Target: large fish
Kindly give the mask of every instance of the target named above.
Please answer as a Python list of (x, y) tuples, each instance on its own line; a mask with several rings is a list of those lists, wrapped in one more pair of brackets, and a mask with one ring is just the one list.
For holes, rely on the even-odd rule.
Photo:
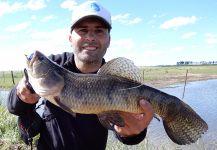
[(120, 116), (118, 112), (122, 111), (134, 113), (142, 113), (142, 109), (139, 105), (139, 100), (144, 99), (150, 102), (156, 114), (161, 117), (166, 132), (172, 141), (178, 144), (183, 145), (196, 142), (201, 135), (208, 130), (208, 126), (204, 120), (188, 105), (178, 98), (151, 87), (142, 84), (142, 76), (138, 68), (133, 63), (131, 60), (122, 57), (114, 59), (103, 65), (97, 74), (81, 74), (73, 73), (65, 69), (48, 59), (45, 55), (38, 51), (35, 51), (31, 57), (26, 58), (27, 66), (26, 68), (28, 73), (30, 83), (37, 94), (47, 99), (54, 104), (60, 107), (64, 110), (70, 113), (97, 114), (102, 124), (109, 129), (111, 129), (113, 124), (120, 126), (124, 126), (124, 121)]

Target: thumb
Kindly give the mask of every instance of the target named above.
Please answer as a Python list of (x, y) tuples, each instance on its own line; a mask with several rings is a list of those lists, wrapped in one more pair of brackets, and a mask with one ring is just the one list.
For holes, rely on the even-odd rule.
[(147, 101), (143, 99), (141, 100), (140, 101), (140, 105), (143, 110), (145, 114), (153, 114), (154, 112), (154, 111), (150, 103)]
[(140, 99), (140, 103), (139, 101), (141, 107), (144, 109), (147, 109), (145, 108), (150, 106), (147, 106), (151, 104), (150, 103), (143, 99), (141, 101)]

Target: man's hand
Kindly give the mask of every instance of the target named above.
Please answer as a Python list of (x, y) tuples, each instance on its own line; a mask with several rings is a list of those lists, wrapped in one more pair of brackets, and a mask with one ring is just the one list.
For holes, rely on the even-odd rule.
[(140, 114), (134, 114), (126, 112), (121, 112), (120, 114), (122, 118), (123, 118), (125, 122), (125, 126), (123, 127), (119, 127), (115, 125), (114, 128), (119, 135), (123, 137), (126, 137), (138, 135), (140, 133), (146, 128), (147, 128), (152, 119), (154, 115), (154, 111), (150, 103), (144, 100), (140, 100), (140, 105), (141, 107), (144, 111), (144, 113)]
[(30, 104), (34, 104), (38, 101), (40, 97), (36, 94), (34, 93), (33, 95), (31, 92), (27, 87), (27, 82), (25, 77), (23, 77), (19, 82), (16, 89), (17, 90), (17, 94), (20, 99), (24, 102)]

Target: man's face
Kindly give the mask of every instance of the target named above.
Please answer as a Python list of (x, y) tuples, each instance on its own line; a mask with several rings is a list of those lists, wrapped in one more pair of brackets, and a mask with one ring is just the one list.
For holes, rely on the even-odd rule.
[(96, 18), (90, 18), (82, 21), (76, 24), (76, 25), (72, 31), (71, 36), (70, 34), (69, 39), (74, 50), (75, 57), (81, 61), (85, 63), (88, 63), (101, 62), (104, 55), (105, 55), (106, 51), (109, 46), (110, 42), (110, 34), (108, 30), (103, 22)]

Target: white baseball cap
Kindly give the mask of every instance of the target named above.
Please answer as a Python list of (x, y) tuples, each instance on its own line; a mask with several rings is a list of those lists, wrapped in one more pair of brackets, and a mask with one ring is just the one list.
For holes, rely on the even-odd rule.
[(71, 28), (75, 28), (73, 27), (80, 21), (86, 18), (92, 17), (96, 17), (100, 19), (107, 25), (110, 30), (111, 28), (111, 16), (109, 11), (107, 10), (97, 2), (95, 1), (87, 1), (82, 4), (76, 7), (73, 12), (72, 15), (72, 24)]

